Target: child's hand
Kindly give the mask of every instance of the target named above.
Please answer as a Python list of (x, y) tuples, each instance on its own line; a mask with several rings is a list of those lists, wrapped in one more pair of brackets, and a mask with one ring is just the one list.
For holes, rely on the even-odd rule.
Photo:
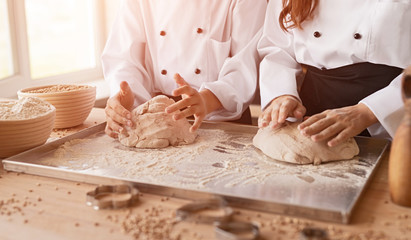
[(201, 123), (207, 114), (206, 96), (201, 92), (199, 92), (195, 89), (190, 86), (179, 74), (175, 74), (174, 79), (180, 87), (174, 90), (173, 93), (174, 96), (182, 96), (182, 100), (175, 103), (166, 108), (166, 113), (172, 113), (178, 110), (182, 111), (181, 112), (174, 114), (173, 117), (174, 120), (178, 120), (184, 118), (194, 115), (195, 120), (193, 125), (191, 126), (190, 131), (193, 132), (197, 130), (201, 124)]
[(130, 111), (134, 103), (134, 95), (129, 86), (127, 82), (121, 82), (120, 89), (119, 93), (112, 97), (108, 101), (105, 109), (106, 117), (107, 124), (105, 130), (106, 134), (111, 137), (116, 138), (118, 137), (118, 133), (122, 131), (124, 125), (132, 126), (131, 115)]
[(287, 117), (294, 117), (300, 120), (304, 115), (306, 111), (305, 107), (295, 97), (287, 95), (283, 95), (274, 99), (270, 104), (263, 112), (259, 117), (258, 122), (258, 127), (261, 128), (265, 127), (269, 125), (274, 129), (279, 127), (285, 122)]

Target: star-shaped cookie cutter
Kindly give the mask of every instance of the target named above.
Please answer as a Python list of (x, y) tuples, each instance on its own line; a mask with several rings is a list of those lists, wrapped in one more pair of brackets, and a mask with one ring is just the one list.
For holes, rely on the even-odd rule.
[(127, 207), (131, 205), (138, 200), (138, 196), (139, 192), (138, 189), (129, 185), (124, 184), (120, 185), (104, 185), (96, 187), (96, 189), (87, 193), (86, 197), (87, 197), (86, 201), (87, 205), (91, 206), (97, 210), (102, 209), (106, 209), (110, 208), (115, 209)]

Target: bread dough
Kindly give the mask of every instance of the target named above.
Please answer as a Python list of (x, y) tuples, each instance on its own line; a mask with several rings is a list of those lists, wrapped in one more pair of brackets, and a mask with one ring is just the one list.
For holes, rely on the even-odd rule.
[(350, 138), (345, 142), (334, 147), (329, 147), (326, 143), (326, 141), (320, 142), (314, 142), (309, 138), (301, 134), (297, 128), (298, 123), (293, 123), (287, 122), (284, 127), (274, 130), (269, 127), (266, 127), (258, 130), (257, 134), (254, 136), (253, 141), (254, 146), (260, 149), (265, 154), (274, 159), (291, 163), (300, 164), (311, 164), (318, 165), (324, 162), (351, 159), (359, 153), (359, 148), (354, 138)]
[(125, 126), (123, 131), (118, 136), (119, 141), (124, 145), (129, 147), (144, 148), (164, 148), (170, 145), (175, 146), (193, 143), (197, 135), (196, 133), (192, 133), (188, 130), (191, 126), (186, 118), (181, 119), (176, 121), (172, 119), (172, 114), (165, 113), (165, 108), (176, 102), (164, 95), (159, 95), (139, 106), (131, 112), (133, 125), (132, 128)]

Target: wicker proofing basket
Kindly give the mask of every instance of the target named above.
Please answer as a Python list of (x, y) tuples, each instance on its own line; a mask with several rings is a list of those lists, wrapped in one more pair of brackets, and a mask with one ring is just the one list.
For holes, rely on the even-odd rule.
[(49, 137), (53, 128), (56, 112), (55, 107), (51, 106), (51, 110), (44, 114), (34, 118), (18, 120), (0, 120), (0, 158), (5, 158), (35, 147), (41, 145), (45, 143)]
[[(55, 106), (56, 110), (56, 117), (54, 125), (54, 128), (67, 128), (76, 126), (82, 124), (86, 119), (90, 113), (95, 103), (96, 95), (96, 87), (87, 85), (46, 85), (48, 86), (43, 86), (23, 89), (18, 91), (18, 97), (37, 97), (42, 99), (50, 103)], [(45, 92), (41, 92), (33, 93), (32, 91), (40, 90), (49, 88), (54, 86), (63, 86), (70, 87), (74, 88), (73, 90), (65, 91)], [(74, 89), (77, 87), (80, 89)]]

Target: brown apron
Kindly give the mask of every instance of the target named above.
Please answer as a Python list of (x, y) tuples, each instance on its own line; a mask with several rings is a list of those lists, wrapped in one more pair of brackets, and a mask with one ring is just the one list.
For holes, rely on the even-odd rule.
[[(401, 68), (384, 65), (365, 62), (345, 66), (333, 69), (320, 69), (310, 66), (305, 66), (307, 70), (301, 89), (299, 94), (303, 104), (307, 110), (306, 116), (310, 116), (322, 112), (325, 110), (338, 108), (355, 105), (361, 100), (371, 94), (389, 85), (393, 79), (403, 72)], [(359, 135), (370, 136), (366, 130)]]

